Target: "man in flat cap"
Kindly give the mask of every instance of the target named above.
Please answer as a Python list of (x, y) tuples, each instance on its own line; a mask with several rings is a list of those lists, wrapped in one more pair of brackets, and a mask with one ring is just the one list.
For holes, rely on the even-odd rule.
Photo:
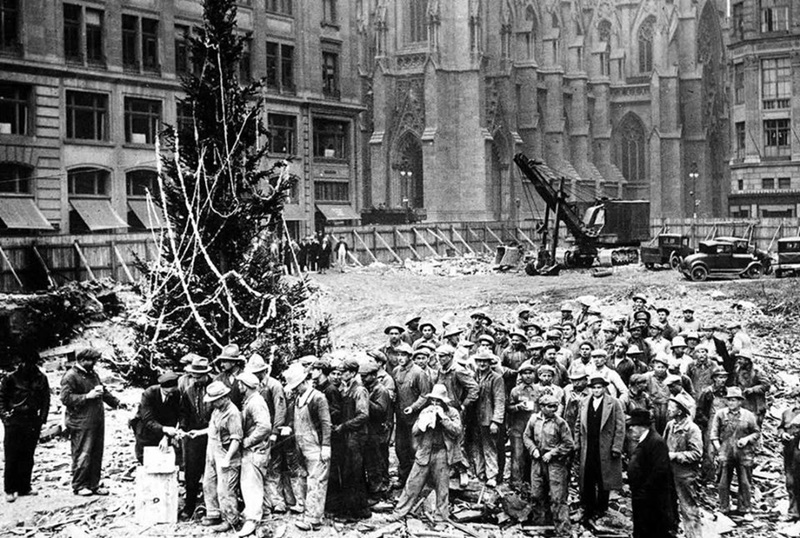
[(364, 450), (364, 468), (366, 476), (368, 495), (373, 499), (383, 499), (389, 493), (388, 458), (389, 438), (391, 434), (393, 407), (391, 396), (389, 392), (378, 379), (379, 365), (373, 360), (369, 360), (360, 365), (359, 372), (362, 382), (369, 395), (369, 418), (367, 424), (367, 435)]
[(510, 392), (507, 402), (507, 430), (511, 443), (511, 486), (521, 488), (524, 482), (529, 482), (530, 457), (526, 452), (523, 440), (523, 434), (530, 418), (535, 412), (537, 405), (536, 399), (535, 376), (536, 367), (528, 360), (520, 364), (517, 374), (518, 382)]
[(397, 348), (398, 365), (392, 373), (397, 386), (396, 415), (395, 448), (398, 461), (398, 472), (400, 484), (404, 486), (413, 465), (414, 455), (412, 428), (421, 409), (420, 396), (430, 393), (431, 385), (430, 380), (426, 375), (411, 359), (411, 347), (404, 343)]
[(477, 311), (470, 315), (472, 327), (467, 339), (472, 342), (477, 344), (479, 337), (485, 334), (494, 337), (494, 330), (489, 326), (492, 324), (492, 320), (484, 311)]
[(695, 313), (694, 309), (690, 307), (686, 307), (682, 309), (683, 317), (676, 325), (675, 329), (679, 335), (686, 334), (690, 332), (697, 332), (701, 329), (701, 324), (699, 320), (695, 319), (694, 315)]
[(416, 340), (422, 337), (420, 325), (421, 316), (413, 313), (405, 322), (405, 330), (401, 336), (401, 339), (408, 344), (412, 346)]
[(628, 465), (628, 475), (631, 491), (633, 518), (633, 538), (669, 538), (674, 528), (674, 512), (671, 483), (672, 477), (668, 448), (663, 438), (652, 429), (650, 413), (645, 410), (636, 409), (628, 419), (628, 425), (634, 445)]
[(698, 398), (695, 420), (700, 429), (703, 436), (704, 455), (701, 469), (703, 480), (708, 481), (716, 481), (715, 455), (710, 439), (710, 433), (711, 423), (718, 410), (727, 407), (727, 386), (728, 373), (721, 368), (714, 373), (711, 386), (705, 388)]
[(703, 452), (703, 444), (702, 435), (699, 427), (692, 419), (692, 413), (695, 403), (686, 393), (670, 397), (668, 411), (670, 420), (667, 424), (665, 431), (664, 438), (668, 448), (677, 499), (679, 506), (685, 534), (688, 538), (702, 538), (702, 526), (699, 509), (697, 484)]
[(669, 357), (663, 354), (655, 356), (651, 362), (652, 370), (644, 374), (647, 381), (647, 385), (646, 389), (652, 400), (653, 408), (653, 423), (654, 427), (657, 432), (663, 432), (667, 421), (667, 414), (668, 400), (671, 394), (666, 383), (668, 373)]
[(738, 510), (746, 521), (753, 521), (751, 511), (751, 495), (752, 473), (757, 446), (761, 435), (761, 430), (755, 415), (742, 407), (745, 398), (740, 387), (728, 387), (726, 395), (727, 399), (727, 407), (719, 410), (712, 420), (710, 438), (719, 468), (719, 481), (718, 485), (720, 509), (724, 514), (730, 512), (730, 486), (735, 471), (738, 479)]
[(140, 404), (136, 414), (130, 423), (135, 435), (135, 454), (139, 465), (143, 463), (144, 447), (160, 446), (165, 451), (172, 439), (177, 440), (180, 405), (180, 395), (178, 391), (178, 375), (172, 372), (167, 372), (158, 377), (158, 383), (147, 388), (142, 394)]

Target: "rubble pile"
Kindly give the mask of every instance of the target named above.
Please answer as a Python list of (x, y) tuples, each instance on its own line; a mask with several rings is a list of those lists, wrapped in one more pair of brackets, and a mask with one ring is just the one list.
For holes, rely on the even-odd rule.
[(416, 261), (409, 259), (404, 260), (404, 268), (418, 275), (425, 276), (434, 276), (452, 277), (481, 274), (489, 274), (495, 271), (494, 260), (486, 256), (465, 255), (461, 257), (441, 258), (428, 259), (421, 261)]

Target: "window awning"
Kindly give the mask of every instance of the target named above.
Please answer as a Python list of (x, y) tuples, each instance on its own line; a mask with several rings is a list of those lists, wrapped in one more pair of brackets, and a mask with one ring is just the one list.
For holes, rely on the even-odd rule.
[(335, 221), (348, 220), (360, 220), (361, 218), (359, 214), (355, 212), (350, 205), (326, 205), (320, 204), (315, 207), (324, 215), (327, 220)]
[(29, 230), (47, 230), (52, 231), (53, 227), (47, 220), (36, 205), (32, 198), (20, 197), (0, 197), (0, 219), (6, 229)]
[(306, 217), (302, 206), (297, 204), (286, 204), (284, 207), (283, 217), (285, 221), (302, 221), (306, 219)]
[(84, 222), (91, 232), (97, 231), (124, 228), (128, 228), (128, 223), (116, 213), (108, 200), (102, 199), (71, 199), (70, 204)]
[(165, 221), (161, 207), (155, 204), (150, 204), (145, 200), (128, 200), (128, 206), (133, 213), (146, 229), (159, 229), (164, 227)]

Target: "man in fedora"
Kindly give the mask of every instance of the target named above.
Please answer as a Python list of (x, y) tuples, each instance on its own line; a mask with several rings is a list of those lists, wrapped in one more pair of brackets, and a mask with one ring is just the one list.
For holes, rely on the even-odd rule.
[(494, 331), (490, 326), (492, 323), (492, 319), (485, 313), (481, 311), (477, 311), (470, 315), (472, 326), (469, 335), (467, 339), (472, 342), (477, 344), (479, 337), (485, 334), (494, 337)]
[[(207, 386), (211, 383), (210, 368), (208, 359), (195, 354), (191, 353), (184, 357), (189, 363), (185, 368), (185, 373), (180, 379), (178, 384), (180, 397), (179, 425), (182, 431), (201, 430), (207, 428), (211, 412), (210, 405), (204, 401)], [(202, 485), (202, 478), (205, 465), (207, 442), (206, 437), (193, 437), (184, 435), (182, 439), (185, 489), (185, 499), (184, 506), (180, 514), (182, 520), (191, 518), (195, 510), (198, 494)]]
[(215, 360), (215, 364), (219, 371), (218, 375), (213, 380), (221, 382), (230, 389), (230, 399), (237, 408), (241, 409), (242, 405), (243, 396), (236, 380), (236, 376), (243, 372), (246, 361), (237, 344), (229, 344), (224, 346), (220, 354)]
[(628, 427), (633, 445), (631, 457), (628, 464), (628, 479), (631, 491), (633, 518), (633, 538), (669, 538), (674, 528), (674, 511), (671, 485), (672, 477), (668, 447), (663, 438), (652, 428), (650, 414), (647, 410), (635, 409), (628, 420)]
[(436, 336), (436, 327), (431, 321), (426, 321), (419, 324), (420, 336), (412, 344), (412, 350), (416, 351), (421, 344), (428, 342), (438, 347), (439, 342)]
[(452, 406), (445, 386), (437, 383), (426, 396), (426, 405), (419, 414), (412, 429), (417, 448), (414, 457), (414, 463), (394, 511), (387, 519), (395, 521), (407, 515), (416, 504), (425, 486), (431, 486), (436, 493), (436, 519), (446, 520), (449, 515), (449, 491), (450, 465), (455, 461), (458, 450), (458, 440), (461, 434), (462, 423), (458, 410)]
[(405, 331), (405, 327), (396, 322), (385, 327), (384, 332), (389, 338), (387, 343), (379, 349), (387, 356), (387, 371), (391, 373), (397, 365), (399, 361), (398, 354), (403, 344), (404, 344), (410, 348), (411, 347), (402, 340), (402, 335)]
[(524, 445), (531, 458), (531, 496), (534, 502), (535, 517), (543, 521), (546, 505), (548, 500), (557, 536), (571, 536), (568, 504), (570, 456), (574, 447), (573, 436), (566, 421), (556, 414), (561, 403), (552, 395), (544, 395), (538, 401), (539, 412), (530, 417), (523, 434)]
[(149, 387), (143, 391), (137, 412), (130, 424), (133, 430), (135, 438), (135, 454), (139, 465), (143, 463), (144, 447), (151, 447), (160, 446), (166, 450), (170, 439), (178, 439), (178, 428), (180, 405), (180, 395), (178, 391), (178, 375), (172, 372), (167, 372), (158, 377), (158, 383)]
[(750, 514), (751, 506), (751, 494), (752, 472), (757, 445), (761, 435), (761, 431), (755, 415), (742, 407), (745, 400), (740, 387), (728, 387), (726, 395), (727, 407), (719, 410), (712, 420), (710, 438), (714, 451), (717, 455), (717, 463), (719, 467), (719, 480), (718, 487), (721, 511), (727, 514), (730, 510), (730, 486), (735, 470), (738, 480), (738, 511), (743, 514), (746, 521), (752, 521), (754, 517)]
[(667, 444), (677, 499), (680, 509), (681, 518), (687, 538), (702, 538), (702, 528), (698, 500), (697, 480), (699, 475), (703, 451), (703, 438), (699, 427), (692, 419), (692, 414), (695, 402), (687, 393), (670, 396), (668, 412), (670, 420), (665, 429), (664, 439)]
[(622, 453), (625, 437), (625, 416), (620, 402), (607, 392), (608, 381), (600, 376), (593, 375), (589, 382), (591, 395), (582, 402), (575, 443), (578, 448), (580, 472), (579, 484), (583, 509), (583, 520), (589, 521), (604, 514), (608, 509), (610, 491), (622, 488)]
[(207, 431), (192, 430), (188, 435), (193, 436), (207, 434), (208, 443), (203, 485), (206, 514), (202, 521), (202, 525), (212, 527), (213, 532), (228, 532), (239, 523), (240, 517), (237, 502), (237, 492), (239, 485), (241, 465), (241, 445), (243, 437), (242, 415), (230, 399), (231, 390), (222, 381), (215, 381), (207, 386), (204, 401), (210, 405), (212, 411)]
[(497, 358), (493, 353), (484, 350), (473, 356), (478, 368), (476, 379), (478, 386), (478, 397), (475, 408), (476, 422), (472, 422), (473, 428), (469, 436), (468, 445), (476, 476), (481, 480), (486, 480), (487, 487), (495, 487), (500, 479), (498, 463), (498, 439), (504, 426), (506, 398), (505, 387), (502, 376), (493, 367), (497, 362)]
[(401, 336), (402, 340), (409, 345), (413, 345), (422, 335), (420, 324), (421, 316), (413, 313), (405, 322), (405, 327), (406, 329)]

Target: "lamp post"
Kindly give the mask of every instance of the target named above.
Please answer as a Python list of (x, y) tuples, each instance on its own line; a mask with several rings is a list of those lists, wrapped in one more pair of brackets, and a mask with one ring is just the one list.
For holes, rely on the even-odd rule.
[(696, 231), (697, 209), (699, 202), (696, 198), (697, 190), (696, 192), (697, 180), (699, 176), (697, 163), (693, 162), (690, 169), (689, 177), (692, 182), (692, 190), (689, 192), (692, 200), (692, 207), (693, 211), (692, 220), (692, 239), (696, 249), (697, 248)]

